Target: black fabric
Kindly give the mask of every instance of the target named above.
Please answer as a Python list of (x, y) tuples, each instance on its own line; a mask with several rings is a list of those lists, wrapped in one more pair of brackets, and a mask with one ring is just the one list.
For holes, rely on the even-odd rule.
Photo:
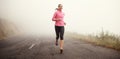
[(63, 40), (64, 38), (64, 26), (55, 26), (56, 38), (56, 40), (58, 40), (60, 36), (60, 40)]

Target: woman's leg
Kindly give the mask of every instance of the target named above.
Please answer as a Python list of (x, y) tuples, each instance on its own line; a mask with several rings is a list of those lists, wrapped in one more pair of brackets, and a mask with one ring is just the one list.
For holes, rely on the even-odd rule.
[(60, 29), (60, 53), (64, 52), (63, 51), (63, 49), (64, 39), (63, 41), (64, 37), (64, 27), (63, 25)]
[(54, 44), (58, 45), (59, 34), (60, 30), (58, 26), (55, 26), (56, 38), (56, 43)]
[(64, 40), (60, 40), (60, 51), (61, 55), (63, 52), (63, 48)]

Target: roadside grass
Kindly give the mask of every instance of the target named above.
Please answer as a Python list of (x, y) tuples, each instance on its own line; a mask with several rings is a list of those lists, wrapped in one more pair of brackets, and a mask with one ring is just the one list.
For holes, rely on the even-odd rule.
[(112, 33), (101, 31), (103, 32), (99, 32), (101, 33), (94, 35), (93, 34), (87, 35), (83, 35), (81, 34), (68, 32), (67, 35), (71, 37), (85, 41), (95, 45), (101, 46), (113, 49), (118, 50), (120, 51), (120, 36), (118, 35), (116, 35)]

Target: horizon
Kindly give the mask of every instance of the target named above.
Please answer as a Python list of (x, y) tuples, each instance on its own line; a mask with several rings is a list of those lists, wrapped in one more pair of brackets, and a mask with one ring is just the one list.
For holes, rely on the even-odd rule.
[(102, 28), (104, 31), (108, 31), (108, 32), (120, 35), (120, 3), (119, 5), (120, 1), (118, 0), (102, 0), (98, 1), (94, 0), (80, 0), (76, 1), (72, 0), (57, 0), (53, 1), (45, 0), (12, 0), (1, 0), (0, 3), (0, 18), (3, 19), (9, 20), (16, 24), (20, 26), (20, 28), (24, 28), (21, 30), (25, 29), (23, 30), (27, 32), (31, 32), (48, 33), (46, 34), (52, 33), (50, 34), (54, 33), (54, 22), (51, 21), (54, 11), (55, 13), (55, 9), (59, 3), (63, 4), (63, 12), (65, 12), (65, 22), (68, 24), (65, 26), (65, 30), (67, 31), (74, 32), (82, 34), (94, 34), (98, 33), (102, 31)]

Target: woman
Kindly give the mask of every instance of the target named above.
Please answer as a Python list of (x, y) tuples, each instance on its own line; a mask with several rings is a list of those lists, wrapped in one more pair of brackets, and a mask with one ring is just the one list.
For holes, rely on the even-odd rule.
[(55, 21), (55, 25), (56, 39), (56, 43), (55, 43), (57, 47), (58, 44), (58, 40), (60, 36), (60, 52), (62, 55), (63, 51), (63, 46), (64, 40), (63, 42), (64, 38), (64, 25), (66, 25), (66, 23), (64, 21), (64, 13), (62, 12), (63, 6), (62, 4), (58, 4), (58, 9), (57, 7), (56, 11), (53, 16), (52, 21)]

